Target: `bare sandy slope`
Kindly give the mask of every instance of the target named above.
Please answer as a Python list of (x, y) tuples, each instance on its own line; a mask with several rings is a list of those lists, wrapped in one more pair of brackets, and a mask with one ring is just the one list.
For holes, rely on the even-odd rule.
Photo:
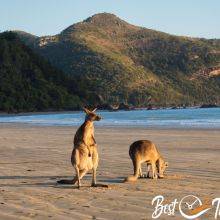
[[(167, 130), (134, 128), (129, 129), (121, 128), (96, 128), (96, 138), (99, 146), (100, 160), (98, 172), (98, 182), (109, 184), (109, 188), (90, 188), (91, 174), (86, 175), (82, 182), (83, 186), (80, 190), (70, 185), (57, 185), (56, 181), (62, 178), (72, 178), (73, 170), (70, 163), (70, 158), (72, 147), (72, 139), (76, 128), (64, 127), (32, 127), (17, 125), (4, 125), (0, 124), (0, 219), (126, 219), (150, 219), (154, 208), (151, 204), (152, 199), (157, 195), (163, 195), (167, 202), (172, 202), (175, 198), (180, 199), (187, 194), (194, 194), (201, 198), (210, 200), (216, 197), (220, 197), (220, 130)], [(148, 139), (155, 142), (163, 155), (170, 162), (166, 178), (157, 180), (145, 179), (140, 179), (135, 183), (122, 183), (123, 178), (132, 173), (132, 165), (128, 155), (129, 144), (138, 139)], [(210, 211), (201, 219), (213, 219), (214, 211)], [(173, 219), (183, 219), (178, 213), (178, 208)], [(160, 219), (170, 219), (170, 216), (162, 215)]]

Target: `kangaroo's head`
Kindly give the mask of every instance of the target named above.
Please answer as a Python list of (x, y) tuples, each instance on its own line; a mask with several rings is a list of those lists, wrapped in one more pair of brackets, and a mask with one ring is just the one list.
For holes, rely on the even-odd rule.
[(168, 162), (164, 161), (165, 160), (161, 157), (157, 162), (157, 166), (159, 174), (159, 178), (163, 178), (164, 176), (165, 171), (168, 166)]
[(86, 113), (85, 120), (88, 121), (100, 121), (101, 120), (101, 116), (100, 116), (95, 113), (96, 109), (96, 107), (94, 110), (90, 111), (89, 109), (85, 108), (83, 108), (84, 112)]

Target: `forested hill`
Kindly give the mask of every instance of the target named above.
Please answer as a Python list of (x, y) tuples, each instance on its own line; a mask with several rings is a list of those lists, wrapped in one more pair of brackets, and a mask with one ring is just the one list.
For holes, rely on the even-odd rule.
[(21, 42), (17, 35), (11, 32), (5, 32), (0, 34), (0, 111), (8, 112), (31, 111), (62, 110), (78, 109), (81, 104), (79, 97), (75, 93), (71, 86), (75, 85), (75, 81), (68, 78), (64, 74), (53, 67), (46, 61)]
[(23, 32), (18, 33), (21, 39), (38, 53), (46, 58), (53, 66), (58, 68), (70, 76), (79, 76), (89, 83), (85, 88), (86, 94), (84, 96), (86, 100), (93, 104), (104, 103), (117, 104), (122, 102), (139, 106), (144, 106), (151, 104), (160, 106), (181, 105), (190, 105), (206, 103), (220, 103), (220, 40), (215, 39), (211, 40), (186, 37), (180, 37), (132, 25), (122, 20), (113, 14), (101, 13), (93, 16), (81, 22), (71, 25), (60, 33), (54, 36), (36, 37)]

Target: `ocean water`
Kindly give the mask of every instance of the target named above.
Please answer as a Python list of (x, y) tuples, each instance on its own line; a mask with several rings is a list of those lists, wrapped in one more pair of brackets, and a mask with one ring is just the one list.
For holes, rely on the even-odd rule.
[[(150, 110), (118, 111), (114, 112), (102, 111), (97, 111), (97, 114), (100, 114), (103, 118), (100, 122), (95, 122), (97, 126), (102, 126), (135, 127), (147, 127), (151, 128), (153, 127), (176, 128), (220, 128), (220, 108), (215, 108), (201, 109), (172, 109)], [(39, 114), (17, 115), (0, 115), (0, 123), (25, 123), (34, 125), (49, 126), (77, 126), (81, 124), (84, 120), (85, 113), (81, 112), (67, 112), (63, 113), (49, 113)]]

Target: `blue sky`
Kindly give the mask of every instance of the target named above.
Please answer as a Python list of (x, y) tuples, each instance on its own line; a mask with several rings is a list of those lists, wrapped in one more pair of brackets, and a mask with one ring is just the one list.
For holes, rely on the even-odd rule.
[(0, 0), (0, 31), (9, 30), (23, 30), (39, 36), (44, 35), (52, 35), (58, 33), (70, 25), (86, 18), (96, 13), (105, 12), (113, 13), (130, 23), (141, 26), (162, 31), (173, 34), (197, 37), (216, 38), (220, 38), (220, 0), (77, 0)]

